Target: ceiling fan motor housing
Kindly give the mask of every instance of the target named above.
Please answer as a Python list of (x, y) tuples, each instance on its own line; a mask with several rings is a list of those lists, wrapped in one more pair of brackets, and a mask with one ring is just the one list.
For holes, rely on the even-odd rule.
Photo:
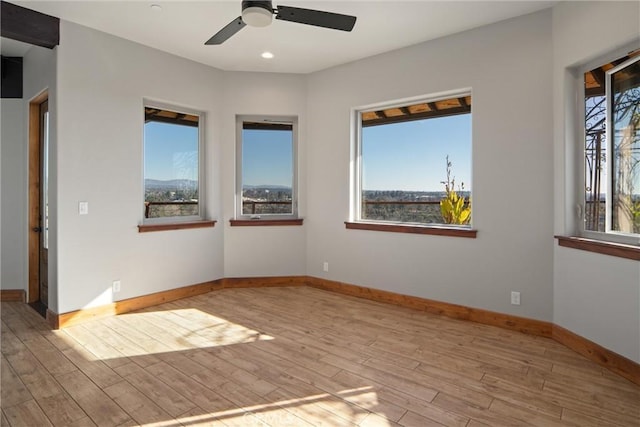
[(242, 20), (248, 25), (256, 27), (263, 27), (268, 25), (272, 22), (273, 12), (272, 1), (264, 1), (242, 0)]

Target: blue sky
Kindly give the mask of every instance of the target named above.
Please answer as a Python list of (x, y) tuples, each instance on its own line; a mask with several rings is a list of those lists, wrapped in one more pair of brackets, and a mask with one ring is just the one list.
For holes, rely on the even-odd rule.
[[(466, 190), (471, 189), (471, 114), (363, 128), (363, 189), (368, 190), (440, 191), (445, 188), (440, 182), (446, 179), (446, 155), (453, 164), (452, 172), (457, 184), (464, 182)], [(150, 122), (145, 125), (145, 178), (164, 180), (175, 179), (198, 179), (197, 166), (198, 128)], [(273, 185), (292, 186), (292, 133), (288, 131), (260, 130), (243, 130), (243, 185)]]
[(292, 147), (292, 132), (285, 130), (258, 130), (244, 129), (243, 134), (243, 185), (277, 185), (291, 187), (293, 182)]
[(456, 181), (456, 190), (460, 183), (464, 182), (465, 190), (471, 190), (471, 114), (446, 117), (363, 128), (362, 140), (363, 150), (363, 190), (444, 191), (444, 185), (440, 182), (446, 180), (446, 155), (452, 163), (452, 175)]
[(147, 122), (144, 128), (145, 171), (144, 175), (145, 179), (167, 180), (178, 179), (198, 180), (198, 128), (194, 127), (153, 122)]

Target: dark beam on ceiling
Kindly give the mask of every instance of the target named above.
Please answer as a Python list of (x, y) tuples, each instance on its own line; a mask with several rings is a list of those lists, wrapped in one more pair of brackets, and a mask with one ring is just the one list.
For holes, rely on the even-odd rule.
[(436, 111), (437, 113), (438, 109), (437, 105), (433, 102), (431, 102), (427, 103), (427, 104), (432, 111)]
[(0, 1), (0, 36), (47, 48), (52, 49), (59, 44), (59, 18), (43, 14), (39, 12), (3, 1)]

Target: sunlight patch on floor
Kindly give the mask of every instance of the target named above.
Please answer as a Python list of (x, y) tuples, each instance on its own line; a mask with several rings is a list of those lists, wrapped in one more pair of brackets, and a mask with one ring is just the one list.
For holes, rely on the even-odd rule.
[(184, 309), (162, 310), (123, 314), (64, 329), (65, 333), (81, 344), (102, 360), (126, 357), (147, 356), (157, 354), (209, 348), (274, 340), (272, 336), (209, 314), (194, 308)]

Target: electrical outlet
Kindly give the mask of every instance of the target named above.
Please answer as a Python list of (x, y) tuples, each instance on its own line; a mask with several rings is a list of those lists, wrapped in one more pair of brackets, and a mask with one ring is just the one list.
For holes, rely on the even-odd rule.
[(117, 281), (113, 281), (112, 286), (113, 293), (115, 293), (120, 292), (121, 288), (121, 281), (119, 280), (115, 280)]
[(511, 304), (514, 305), (520, 305), (520, 292), (511, 291)]
[(329, 270), (329, 264), (326, 260), (323, 264), (323, 270), (324, 272), (328, 272)]

